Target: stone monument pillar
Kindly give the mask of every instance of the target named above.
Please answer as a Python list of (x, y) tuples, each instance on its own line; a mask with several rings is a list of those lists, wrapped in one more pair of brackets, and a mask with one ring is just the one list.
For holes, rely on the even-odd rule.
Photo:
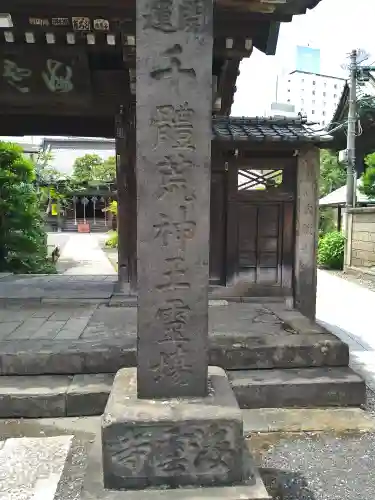
[[(138, 221), (138, 324), (137, 369), (123, 369), (118, 372), (103, 416), (102, 433), (104, 486), (109, 489), (142, 489), (151, 487), (236, 486), (235, 494), (249, 495), (249, 482), (244, 490), (237, 490), (244, 478), (255, 478), (245, 468), (242, 415), (223, 369), (208, 366), (207, 346), (208, 334), (209, 226), (210, 162), (212, 102), (213, 0), (137, 0), (137, 72), (136, 95)], [(197, 490), (191, 489), (192, 498), (200, 498)], [(231, 498), (227, 490), (221, 498)]]
[(210, 164), (212, 99), (212, 0), (140, 0), (137, 4), (137, 171), (138, 201), (138, 356), (138, 396), (144, 398), (160, 398), (190, 396), (204, 397), (207, 393), (207, 364), (209, 224)]

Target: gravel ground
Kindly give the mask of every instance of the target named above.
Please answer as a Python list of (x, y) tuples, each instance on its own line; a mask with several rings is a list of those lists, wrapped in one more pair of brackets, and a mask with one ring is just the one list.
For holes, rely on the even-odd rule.
[(356, 284), (364, 287), (372, 291), (375, 291), (375, 276), (363, 273), (355, 272), (353, 271), (349, 273), (342, 271), (327, 271), (331, 274)]
[[(331, 433), (278, 434), (269, 434), (266, 439), (260, 435), (256, 436), (253, 443), (257, 450), (257, 462), (261, 464), (263, 479), (269, 492), (274, 500), (373, 500), (375, 496), (375, 433), (349, 433), (335, 434)], [(375, 393), (368, 389), (368, 399), (365, 409), (375, 417)]]

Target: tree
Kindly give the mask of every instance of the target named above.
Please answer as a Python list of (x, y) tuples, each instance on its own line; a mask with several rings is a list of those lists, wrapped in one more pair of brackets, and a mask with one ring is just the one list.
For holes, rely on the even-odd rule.
[(371, 200), (375, 200), (375, 153), (371, 153), (365, 157), (365, 161), (366, 169), (361, 179), (361, 183), (358, 184), (358, 188), (361, 192)]
[(95, 154), (85, 154), (85, 155), (76, 159), (73, 166), (73, 179), (78, 182), (86, 182), (94, 180), (98, 180), (95, 177), (97, 168), (103, 166), (103, 159), (99, 155)]
[(346, 184), (346, 168), (345, 168), (339, 164), (337, 156), (331, 152), (327, 150), (322, 150), (320, 154), (320, 178), (319, 189), (320, 197), (324, 196), (341, 187)]
[[(346, 168), (340, 165), (336, 155), (327, 150), (322, 150), (320, 154), (320, 169), (319, 192), (320, 197), (325, 196), (336, 189), (346, 184)], [(336, 225), (334, 221), (334, 210), (329, 207), (322, 207), (319, 212), (319, 230), (322, 235), (335, 229)]]
[(25, 158), (20, 147), (9, 143), (0, 142), (0, 272), (5, 271), (17, 273), (49, 273), (55, 271), (54, 267), (47, 259), (47, 240), (44, 228), (44, 221), (40, 213), (37, 192), (34, 184), (35, 178), (35, 169), (33, 163)]
[(107, 159), (100, 165), (97, 165), (94, 170), (95, 180), (107, 182), (110, 181), (114, 181), (116, 178), (116, 160), (115, 156), (112, 156)]

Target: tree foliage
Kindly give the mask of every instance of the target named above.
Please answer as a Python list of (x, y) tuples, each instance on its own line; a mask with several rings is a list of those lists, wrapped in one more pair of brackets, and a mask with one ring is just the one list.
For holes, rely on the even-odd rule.
[(112, 181), (116, 179), (116, 161), (115, 156), (112, 156), (105, 160), (104, 160), (102, 164), (97, 166), (94, 173), (95, 174), (95, 178), (94, 180), (104, 181), (109, 182), (107, 181)]
[(366, 196), (371, 200), (375, 200), (375, 153), (372, 153), (366, 156), (365, 161), (366, 169), (361, 179), (361, 183), (358, 184), (358, 190)]
[(109, 159), (103, 160), (98, 154), (87, 154), (76, 159), (73, 166), (73, 179), (79, 182), (101, 181), (106, 182), (116, 179), (116, 161), (114, 156), (107, 158)]
[(346, 182), (346, 168), (342, 165), (339, 164), (338, 160), (337, 155), (327, 150), (322, 150), (320, 154), (320, 179), (319, 188), (320, 198), (343, 186)]
[[(337, 155), (327, 150), (322, 150), (320, 154), (320, 169), (319, 192), (320, 198), (343, 186), (346, 182), (346, 168), (338, 163)], [(320, 234), (324, 234), (334, 230), (336, 226), (335, 222), (334, 209), (330, 207), (321, 207), (319, 211), (319, 230)]]
[(0, 142), (0, 271), (5, 271), (17, 273), (47, 273), (54, 272), (54, 267), (47, 261), (47, 240), (44, 228), (44, 221), (40, 213), (37, 193), (34, 185), (35, 177), (35, 171), (33, 163), (24, 157), (19, 146), (8, 143)]
[(85, 155), (76, 159), (73, 166), (73, 173), (72, 175), (73, 179), (79, 182), (87, 182), (95, 179), (95, 169), (100, 165), (102, 165), (103, 161), (99, 155), (95, 154), (85, 154)]

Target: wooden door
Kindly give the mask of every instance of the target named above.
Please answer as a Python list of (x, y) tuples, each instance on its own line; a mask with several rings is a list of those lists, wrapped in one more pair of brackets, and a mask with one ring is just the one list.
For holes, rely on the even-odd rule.
[(238, 259), (238, 265), (237, 272), (241, 279), (249, 283), (251, 290), (257, 295), (286, 295), (291, 293), (292, 273), (293, 269), (292, 244), (293, 203), (262, 203), (240, 202), (238, 206), (238, 237), (237, 241)]
[(236, 240), (237, 260), (236, 276), (247, 285), (248, 294), (257, 296), (278, 295), (292, 295), (294, 223), (294, 188), (295, 170), (291, 164), (283, 168), (268, 168), (258, 169), (253, 167), (239, 170), (239, 176), (236, 203), (237, 236)]

